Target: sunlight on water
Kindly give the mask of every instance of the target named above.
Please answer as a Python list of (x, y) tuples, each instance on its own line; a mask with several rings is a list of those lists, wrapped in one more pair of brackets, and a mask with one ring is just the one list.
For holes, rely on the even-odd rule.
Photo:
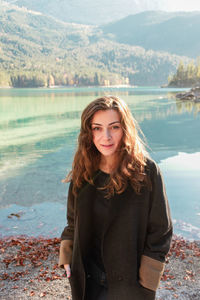
[(196, 175), (200, 175), (200, 152), (190, 154), (186, 153), (181, 153), (180, 151), (177, 156), (173, 157), (170, 157), (163, 161), (162, 161), (160, 165), (164, 168), (164, 165), (171, 174), (175, 175), (175, 171), (176, 172), (182, 173), (183, 176), (187, 176), (188, 174), (196, 176)]
[(178, 155), (171, 157), (161, 161), (160, 166), (164, 175), (167, 188), (168, 198), (169, 196), (172, 213), (174, 217), (174, 223), (175, 229), (184, 235), (184, 234), (188, 237), (194, 236), (196, 239), (200, 239), (200, 203), (199, 198), (200, 184), (200, 152), (190, 154), (188, 153), (178, 153)]
[(3, 132), (1, 132), (1, 137), (0, 146), (1, 150), (3, 147), (12, 146), (23, 144), (32, 143), (38, 142), (42, 140), (55, 137), (59, 134), (60, 135), (64, 134), (72, 128), (78, 127), (80, 125), (79, 120), (68, 120), (64, 122), (62, 121), (57, 121), (55, 124), (53, 121), (48, 123), (44, 121), (35, 122), (29, 123), (29, 124), (22, 127), (16, 128), (11, 128), (7, 130), (3, 130)]

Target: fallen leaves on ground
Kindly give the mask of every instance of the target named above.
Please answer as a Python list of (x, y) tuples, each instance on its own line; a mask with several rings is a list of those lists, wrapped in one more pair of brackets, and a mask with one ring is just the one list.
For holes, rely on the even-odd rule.
[[(166, 258), (166, 263), (168, 263), (170, 259), (170, 257), (174, 257), (179, 259), (182, 260), (188, 260), (188, 263), (193, 264), (193, 262), (190, 257), (200, 257), (200, 249), (199, 245), (195, 242), (189, 242), (182, 238), (174, 236), (172, 241), (170, 250)], [(176, 279), (176, 277), (172, 274), (170, 274), (170, 270), (166, 268), (162, 277), (161, 280), (165, 282), (166, 281)], [(191, 270), (186, 269), (184, 274), (183, 275), (183, 280), (187, 280), (194, 281), (194, 277), (195, 275), (193, 271)], [(170, 287), (165, 285), (165, 289), (173, 289)], [(178, 282), (178, 285), (181, 286), (183, 282)], [(174, 294), (175, 299), (176, 298), (176, 294)]]
[[(48, 258), (50, 254), (55, 254), (58, 256), (59, 251), (60, 239), (56, 238), (52, 238), (48, 239), (41, 237), (37, 238), (33, 237), (25, 237), (21, 236), (19, 237), (12, 237), (0, 239), (0, 246), (1, 250), (5, 257), (3, 261), (7, 268), (11, 265), (15, 267), (29, 267), (30, 270), (31, 266), (35, 268), (40, 267), (39, 275), (34, 279), (40, 279), (42, 278), (47, 281), (61, 279), (60, 275), (56, 274), (55, 270), (58, 268), (58, 265), (54, 265), (52, 272), (49, 272), (48, 267), (45, 267), (45, 262)], [(28, 270), (24, 270), (24, 272), (21, 268), (19, 272), (13, 272), (9, 274), (6, 272), (2, 274), (1, 280), (11, 280), (16, 281), (28, 274)], [(17, 252), (13, 255), (9, 254), (6, 254), (6, 250), (13, 247), (17, 248)]]
[[(31, 268), (33, 269), (37, 268), (37, 276), (33, 279), (29, 279), (29, 283), (44, 280), (48, 282), (61, 279), (66, 275), (61, 275), (57, 273), (58, 265), (54, 263), (50, 268), (45, 263), (51, 254), (58, 257), (59, 252), (60, 240), (59, 238), (49, 238), (37, 237), (39, 238), (31, 237), (22, 236), (18, 237), (9, 237), (0, 239), (0, 249), (4, 259), (2, 260), (8, 270), (10, 266), (15, 267), (17, 271), (13, 272), (3, 272), (1, 280), (11, 280), (16, 282), (31, 272)], [(171, 256), (183, 261), (187, 259), (189, 266), (183, 275), (183, 281), (195, 281), (195, 273), (189, 267), (193, 265), (192, 257), (200, 257), (200, 248), (198, 244), (194, 242), (189, 242), (181, 238), (174, 236), (172, 241), (170, 250), (165, 261), (169, 262)], [(166, 269), (161, 279), (164, 283), (164, 289), (175, 291), (175, 287), (172, 287), (171, 282), (176, 279), (174, 274), (170, 273), (173, 271), (168, 268), (166, 263)], [(41, 298), (47, 295), (45, 291), (44, 291), (39, 294)], [(29, 296), (33, 297), (36, 293), (34, 291), (30, 291)], [(182, 282), (180, 280), (176, 286), (182, 286)], [(17, 284), (12, 289), (18, 289)], [(174, 292), (174, 298), (178, 297)], [(11, 255), (14, 251), (15, 255)], [(24, 288), (24, 292), (28, 289)], [(13, 251), (8, 251), (12, 249), (13, 247)]]

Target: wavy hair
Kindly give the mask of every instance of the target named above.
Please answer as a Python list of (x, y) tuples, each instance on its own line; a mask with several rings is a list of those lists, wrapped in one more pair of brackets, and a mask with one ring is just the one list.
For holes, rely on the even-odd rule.
[(134, 118), (125, 102), (116, 96), (104, 96), (92, 101), (84, 110), (81, 117), (81, 124), (80, 133), (78, 139), (78, 146), (73, 160), (72, 169), (63, 182), (73, 181), (73, 186), (72, 191), (75, 196), (82, 185), (84, 181), (94, 184), (94, 173), (98, 170), (101, 158), (101, 154), (94, 145), (91, 124), (94, 115), (97, 111), (114, 110), (118, 112), (120, 117), (120, 122), (122, 127), (123, 133), (122, 139), (118, 151), (118, 162), (112, 172), (111, 172), (109, 181), (105, 187), (107, 193), (107, 197), (109, 197), (116, 193), (120, 194), (127, 188), (128, 181), (138, 195), (142, 187), (148, 183), (147, 176), (145, 172), (146, 160), (148, 154), (145, 148), (145, 144), (140, 137), (139, 133), (144, 136), (139, 126)]

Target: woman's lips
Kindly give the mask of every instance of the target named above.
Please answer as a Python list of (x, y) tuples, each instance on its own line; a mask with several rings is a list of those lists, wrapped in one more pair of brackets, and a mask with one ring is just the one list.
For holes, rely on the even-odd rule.
[(102, 147), (109, 148), (113, 146), (113, 144), (109, 144), (111, 145), (101, 145)]

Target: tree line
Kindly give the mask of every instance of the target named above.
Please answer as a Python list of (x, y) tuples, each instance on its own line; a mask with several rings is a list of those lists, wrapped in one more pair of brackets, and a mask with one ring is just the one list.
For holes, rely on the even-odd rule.
[(181, 60), (180, 62), (177, 69), (176, 73), (168, 78), (168, 86), (171, 87), (175, 86), (178, 87), (185, 87), (196, 86), (200, 86), (200, 57), (198, 57), (195, 62), (194, 60), (191, 61), (187, 64), (185, 65)]
[(60, 86), (105, 86), (114, 85), (129, 84), (129, 79), (118, 74), (107, 73), (105, 72), (98, 72), (81, 74), (75, 73), (74, 74), (70, 73), (69, 74), (65, 73), (63, 74), (54, 72), (50, 73), (36, 72), (16, 72), (13, 74), (7, 74), (4, 70), (0, 70), (0, 86), (4, 87), (25, 88), (47, 87)]

